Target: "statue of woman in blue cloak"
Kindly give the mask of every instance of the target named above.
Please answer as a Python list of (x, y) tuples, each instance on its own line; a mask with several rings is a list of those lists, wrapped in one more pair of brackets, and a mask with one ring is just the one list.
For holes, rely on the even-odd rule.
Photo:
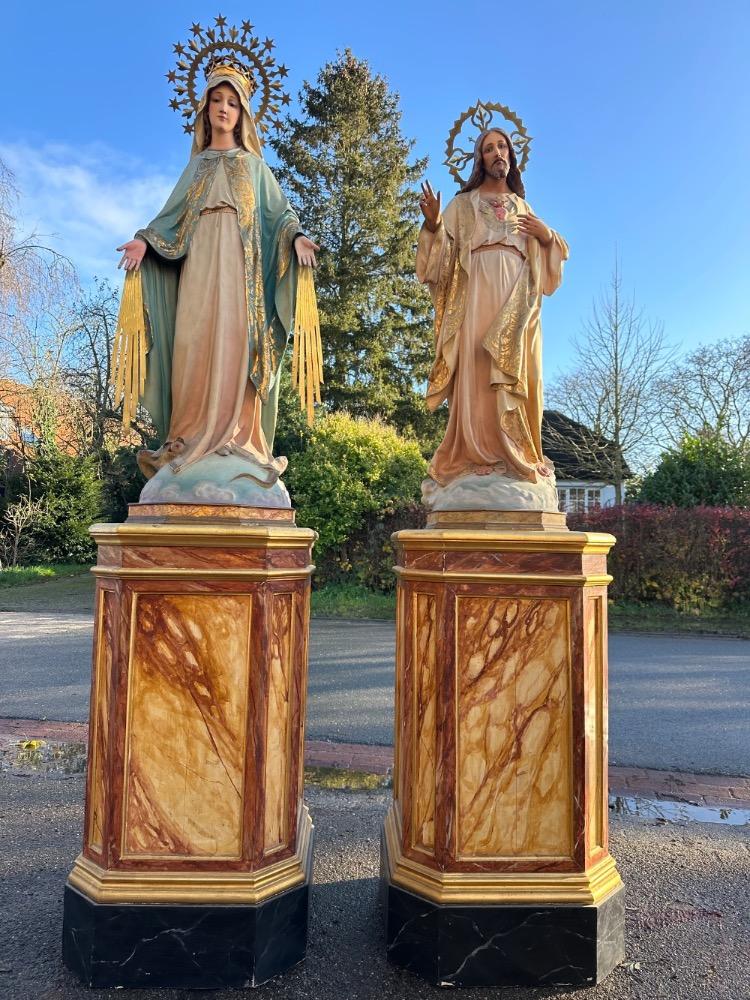
[(286, 458), (273, 458), (272, 449), (277, 414), (280, 366), (292, 327), (298, 267), (315, 265), (316, 244), (302, 234), (298, 219), (264, 161), (250, 104), (252, 81), (239, 66), (228, 61), (215, 63), (207, 73), (207, 87), (196, 112), (190, 161), (160, 214), (122, 247), (121, 268), (140, 273), (146, 328), (145, 385), (140, 396), (163, 442), (157, 451), (139, 451), (138, 462), (148, 481), (140, 502), (187, 502), (287, 506), (286, 491), (277, 480), (286, 467)]

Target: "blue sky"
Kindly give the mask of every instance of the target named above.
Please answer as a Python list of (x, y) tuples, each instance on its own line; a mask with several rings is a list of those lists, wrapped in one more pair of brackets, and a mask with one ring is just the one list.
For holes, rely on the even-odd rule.
[(750, 104), (745, 55), (750, 37), (750, 4), (745, 0), (641, 0), (616, 6), (593, 0), (565, 3), (530, 0), (511, 5), (380, 0), (376, 3), (302, 2), (244, 4), (131, 0), (122, 5), (81, 2), (25, 4), (4, 0), (0, 23), (0, 82), (5, 99), (0, 134), (0, 155), (15, 172), (22, 191), (24, 223), (58, 237), (56, 245), (73, 259), (85, 280), (94, 274), (116, 276), (114, 247), (157, 212), (189, 155), (189, 140), (167, 103), (171, 95), (165, 74), (172, 64), (172, 44), (187, 39), (192, 21), (207, 25), (220, 12), (233, 24), (249, 17), (259, 33), (275, 38), (278, 56), (288, 66), (291, 95), (340, 49), (349, 46), (401, 94), (404, 134), (416, 140), (415, 153), (431, 158), (427, 176), (448, 197), (456, 188), (442, 164), (445, 138), (455, 118), (479, 98), (502, 102), (519, 112), (535, 142), (524, 182), (534, 210), (569, 239), (571, 254), (562, 288), (544, 305), (545, 361), (548, 380), (570, 358), (569, 343), (609, 276), (617, 249), (626, 286), (649, 317), (663, 321), (669, 340), (683, 349), (748, 332)]

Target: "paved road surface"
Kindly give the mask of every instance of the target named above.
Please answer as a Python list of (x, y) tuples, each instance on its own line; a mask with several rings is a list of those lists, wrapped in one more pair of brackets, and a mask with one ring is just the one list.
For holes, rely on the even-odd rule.
[[(699, 772), (750, 775), (750, 641), (715, 638), (650, 636), (618, 634), (610, 637), (610, 760), (615, 764)], [(311, 634), (307, 736), (316, 739), (382, 744), (392, 744), (394, 627), (392, 622), (313, 620)], [(92, 626), (89, 614), (0, 613), (0, 716), (82, 721), (87, 720)]]

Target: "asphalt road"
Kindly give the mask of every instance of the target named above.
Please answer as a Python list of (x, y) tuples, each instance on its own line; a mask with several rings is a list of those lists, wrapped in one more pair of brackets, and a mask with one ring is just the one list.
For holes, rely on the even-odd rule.
[[(610, 637), (610, 761), (615, 764), (733, 775), (750, 775), (750, 641), (707, 637), (680, 637), (619, 634)], [(392, 743), (394, 630), (393, 622), (317, 620), (312, 621), (311, 633), (307, 735), (311, 738), (388, 745)], [(0, 613), (0, 717), (41, 718), (68, 721), (87, 720), (92, 629), (90, 614)]]
[[(746, 888), (750, 874), (746, 828), (688, 824), (659, 825), (612, 814), (610, 845), (626, 886), (626, 961), (596, 988), (586, 990), (474, 989), (460, 993), (471, 1000), (538, 1000), (543, 997), (567, 1000), (743, 1000), (750, 995), (750, 905)], [(267, 1000), (388, 1000), (432, 1000), (449, 995), (386, 963), (378, 901), (379, 831), (390, 794), (325, 791), (307, 787), (305, 797), (316, 824), (315, 867), (307, 961), (254, 994)], [(82, 986), (61, 964), (62, 887), (80, 848), (84, 786), (83, 779), (11, 778), (0, 775), (0, 868), (4, 901), (0, 911), (0, 996), (5, 1000), (88, 1000), (131, 996), (136, 1000), (187, 1000), (208, 994), (178, 989), (144, 989), (130, 992), (92, 991)], [(211, 991), (210, 1000), (238, 1000), (239, 991)]]

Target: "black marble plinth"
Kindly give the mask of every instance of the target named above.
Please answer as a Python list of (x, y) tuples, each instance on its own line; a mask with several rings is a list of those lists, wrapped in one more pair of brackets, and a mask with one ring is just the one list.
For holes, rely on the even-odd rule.
[(391, 884), (384, 866), (381, 876), (388, 960), (436, 985), (459, 987), (498, 986), (591, 986), (605, 978), (624, 958), (624, 905), (622, 887), (596, 906), (561, 905), (439, 905)]
[(305, 958), (308, 928), (310, 877), (305, 883), (256, 905), (96, 904), (68, 885), (64, 896), (63, 961), (89, 987), (170, 987), (188, 989), (255, 987), (301, 962)]

